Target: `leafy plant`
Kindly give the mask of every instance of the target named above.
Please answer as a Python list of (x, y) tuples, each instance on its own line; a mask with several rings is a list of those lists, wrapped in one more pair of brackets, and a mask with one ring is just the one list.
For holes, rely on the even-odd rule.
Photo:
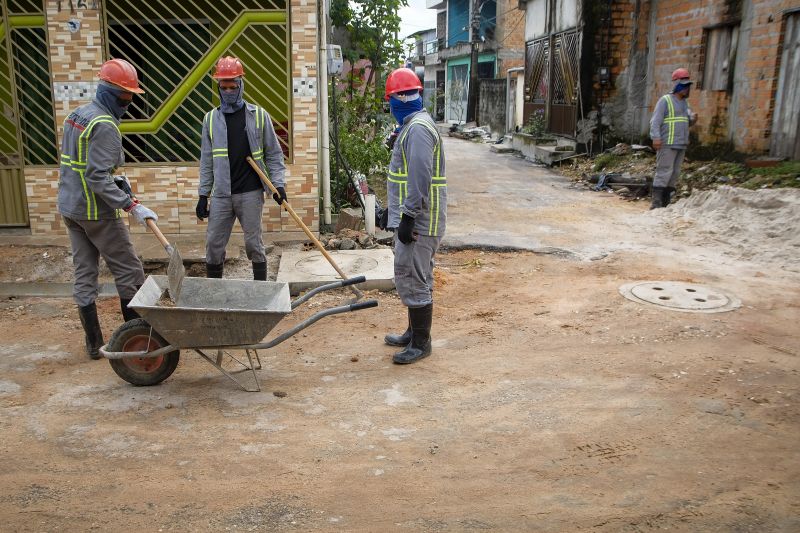
[(536, 109), (529, 117), (527, 123), (522, 127), (522, 132), (537, 137), (541, 137), (546, 130), (545, 113), (543, 109)]

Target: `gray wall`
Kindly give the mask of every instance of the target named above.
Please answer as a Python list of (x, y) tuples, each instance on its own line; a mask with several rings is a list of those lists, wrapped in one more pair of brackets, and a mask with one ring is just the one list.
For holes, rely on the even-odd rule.
[(492, 133), (501, 135), (505, 134), (506, 118), (507, 108), (506, 101), (507, 93), (505, 77), (498, 79), (483, 79), (479, 80), (479, 95), (478, 124), (482, 126), (490, 126)]

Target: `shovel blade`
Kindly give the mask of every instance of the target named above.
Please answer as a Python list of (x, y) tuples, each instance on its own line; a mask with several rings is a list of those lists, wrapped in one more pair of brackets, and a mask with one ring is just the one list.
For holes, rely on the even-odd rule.
[(177, 248), (171, 247), (170, 260), (167, 268), (167, 272), (169, 285), (169, 293), (172, 300), (177, 303), (180, 293), (183, 280), (185, 276), (185, 269), (182, 258)]

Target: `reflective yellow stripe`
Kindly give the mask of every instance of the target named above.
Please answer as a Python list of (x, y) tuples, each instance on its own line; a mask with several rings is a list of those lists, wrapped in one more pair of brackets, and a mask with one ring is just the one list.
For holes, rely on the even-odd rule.
[(666, 102), (668, 107), (668, 117), (664, 121), (668, 124), (669, 130), (668, 136), (668, 140), (667, 144), (673, 144), (674, 140), (675, 130), (675, 114), (674, 105), (672, 99), (669, 95), (665, 95)]
[(209, 126), (209, 133), (210, 139), (213, 144), (213, 122), (214, 110), (208, 112), (206, 116), (208, 118)]
[[(109, 115), (99, 115), (90, 121), (86, 128), (79, 137), (78, 142), (78, 160), (73, 162), (73, 169), (77, 171), (81, 179), (87, 201), (87, 218), (90, 220), (98, 220), (98, 211), (95, 193), (91, 192), (91, 201), (89, 197), (90, 192), (85, 180), (85, 169), (81, 170), (80, 167), (86, 167), (88, 160), (88, 139), (95, 125), (102, 123), (108, 123), (112, 124), (119, 134), (118, 124)], [(94, 218), (92, 218), (92, 203), (94, 206)]]
[[(429, 193), (429, 200), (430, 204), (429, 209), (430, 218), (429, 229), (429, 235), (435, 235), (438, 230), (438, 226), (440, 214), (440, 193), (439, 188), (446, 187), (446, 177), (439, 175), (441, 171), (441, 139), (437, 130), (426, 121), (422, 119), (412, 120), (405, 128), (402, 135), (398, 140), (401, 144), (401, 154), (403, 158), (403, 172), (395, 172), (389, 171), (390, 176), (407, 178), (408, 174), (408, 166), (405, 151), (402, 143), (407, 135), (411, 125), (418, 124), (426, 128), (434, 135), (437, 140), (434, 152), (434, 156), (436, 160), (436, 175), (432, 177)], [(388, 181), (399, 184), (399, 203), (401, 205), (407, 193), (407, 179), (401, 180), (393, 179), (389, 176)]]

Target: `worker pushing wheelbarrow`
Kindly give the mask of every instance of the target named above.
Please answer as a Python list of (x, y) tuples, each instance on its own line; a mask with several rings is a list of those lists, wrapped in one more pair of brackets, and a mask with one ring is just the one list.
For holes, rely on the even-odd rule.
[[(321, 319), (328, 316), (378, 306), (376, 299), (329, 308), (318, 312), (269, 341), (263, 341), (268, 333), (292, 310), (321, 292), (365, 282), (364, 275), (320, 286), (291, 301), (288, 283), (225, 279), (184, 278), (178, 299), (167, 298), (169, 281), (166, 276), (150, 275), (128, 305), (143, 318), (128, 321), (116, 330), (107, 344), (100, 349), (100, 354), (109, 359), (113, 370), (124, 380), (134, 385), (148, 386), (160, 383), (173, 373), (178, 363), (181, 349), (190, 349), (248, 392), (261, 391), (256, 371), (261, 368), (258, 350), (272, 348)], [(252, 371), (255, 387), (247, 387), (221, 365), (226, 354), (245, 369)], [(230, 354), (229, 350), (243, 350), (248, 358), (246, 363)]]

